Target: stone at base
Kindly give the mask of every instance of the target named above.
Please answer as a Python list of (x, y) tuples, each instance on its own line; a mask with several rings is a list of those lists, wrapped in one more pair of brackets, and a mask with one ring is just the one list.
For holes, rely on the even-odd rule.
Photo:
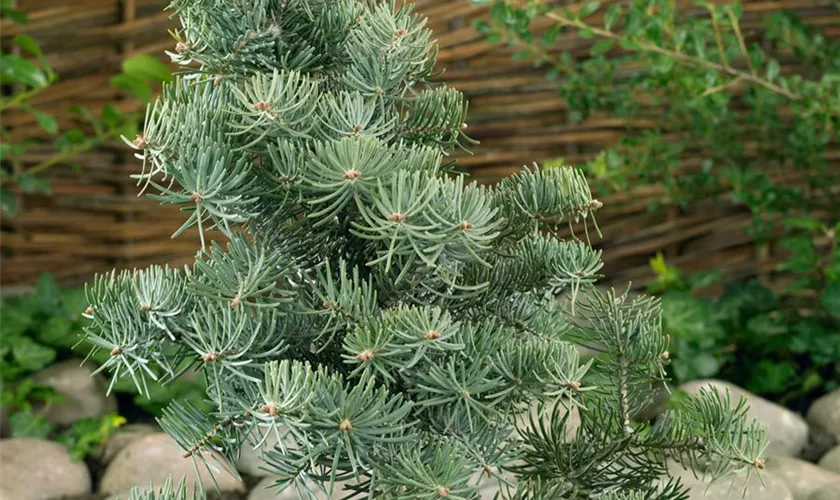
[(91, 477), (85, 463), (72, 461), (66, 449), (57, 443), (33, 438), (16, 438), (0, 441), (0, 496), (0, 500), (48, 500), (89, 494), (91, 490)]
[(183, 458), (183, 452), (173, 439), (163, 433), (154, 433), (134, 441), (118, 453), (108, 466), (100, 484), (100, 493), (116, 494), (127, 497), (127, 493), (132, 487), (147, 488), (151, 485), (158, 487), (164, 484), (167, 477), (171, 475), (176, 484), (185, 476), (187, 484), (192, 485), (197, 479), (206, 491), (215, 491), (217, 484), (220, 492), (245, 492), (245, 484), (230, 472), (234, 469), (221, 457), (215, 457), (216, 461), (209, 461), (214, 470), (210, 470), (200, 461), (194, 463), (193, 458)]

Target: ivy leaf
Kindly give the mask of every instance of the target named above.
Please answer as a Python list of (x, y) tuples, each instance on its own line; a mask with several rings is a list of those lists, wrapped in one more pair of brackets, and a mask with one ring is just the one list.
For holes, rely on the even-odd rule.
[(840, 317), (840, 282), (836, 281), (828, 285), (824, 290), (821, 297), (821, 301), (823, 305), (830, 314)]
[(48, 437), (53, 427), (44, 416), (36, 414), (29, 406), (13, 413), (9, 417), (9, 425), (12, 437), (27, 437), (44, 439)]
[(21, 191), (26, 194), (31, 194), (37, 192), (41, 192), (45, 194), (50, 194), (51, 190), (50, 186), (44, 179), (32, 174), (24, 173), (19, 176), (17, 180), (17, 184)]
[(42, 311), (51, 315), (59, 308), (61, 301), (61, 292), (57, 282), (54, 276), (48, 273), (43, 273), (39, 278), (36, 284), (36, 288), (35, 293)]
[(39, 344), (28, 337), (20, 337), (12, 347), (12, 352), (15, 363), (19, 365), (23, 370), (33, 372), (42, 369), (53, 361), (56, 356), (56, 351), (49, 347)]
[(609, 6), (606, 11), (604, 17), (604, 25), (607, 30), (610, 30), (615, 24), (618, 21), (622, 11), (621, 4), (615, 3)]

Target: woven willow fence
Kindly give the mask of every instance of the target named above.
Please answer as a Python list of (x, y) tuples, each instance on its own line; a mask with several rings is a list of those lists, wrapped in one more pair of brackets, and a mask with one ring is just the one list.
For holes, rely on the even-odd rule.
[[(122, 144), (112, 144), (79, 158), (81, 173), (60, 166), (51, 171), (53, 196), (21, 199), (22, 213), (12, 220), (2, 220), (2, 267), (0, 274), (3, 285), (32, 283), (40, 272), (50, 271), (67, 283), (78, 283), (94, 272), (159, 263), (182, 264), (191, 260), (198, 245), (195, 231), (170, 241), (170, 235), (183, 222), (182, 212), (136, 196), (137, 189), (127, 176), (139, 166)], [(580, 124), (570, 124), (566, 106), (541, 69), (533, 69), (529, 62), (513, 61), (510, 50), (488, 45), (472, 27), (473, 20), (487, 16), (487, 8), (472, 5), (468, 0), (416, 0), (418, 10), (427, 15), (440, 45), (439, 59), (447, 83), (465, 92), (470, 100), (469, 134), (481, 142), (472, 156), (461, 155), (459, 163), (481, 182), (491, 182), (527, 164), (563, 157), (569, 163), (578, 165), (618, 139), (625, 130), (623, 121), (597, 115)], [(21, 0), (17, 3), (33, 20), (24, 30), (39, 40), (62, 80), (32, 103), (55, 114), (64, 125), (70, 123), (69, 105), (80, 104), (96, 108), (119, 97), (108, 85), (108, 77), (116, 71), (124, 57), (138, 53), (160, 54), (173, 45), (166, 30), (179, 27), (163, 10), (166, 0)], [(779, 259), (771, 249), (757, 250), (742, 229), (750, 217), (742, 208), (718, 203), (700, 204), (685, 212), (671, 205), (651, 213), (647, 205), (664, 194), (655, 185), (609, 196), (598, 218), (604, 237), (592, 242), (604, 249), (605, 271), (612, 281), (641, 285), (649, 278), (648, 259), (658, 251), (664, 251), (670, 262), (690, 270), (725, 266), (730, 277), (769, 273)], [(794, 10), (806, 24), (817, 26), (829, 37), (840, 38), (840, 16), (829, 0), (784, 0), (775, 2), (744, 1), (744, 27), (755, 32), (763, 14), (776, 9)], [(21, 137), (37, 134), (37, 124), (25, 115), (3, 116), (3, 125)], [(577, 57), (586, 57), (592, 41), (561, 35), (555, 49), (572, 51)], [(20, 27), (4, 23), (0, 28), (4, 41), (21, 31)], [(136, 103), (121, 100), (118, 106), (127, 111)], [(840, 152), (832, 152), (831, 160), (840, 166)], [(27, 161), (36, 164), (44, 155), (33, 154)], [(782, 71), (797, 71), (789, 62)]]

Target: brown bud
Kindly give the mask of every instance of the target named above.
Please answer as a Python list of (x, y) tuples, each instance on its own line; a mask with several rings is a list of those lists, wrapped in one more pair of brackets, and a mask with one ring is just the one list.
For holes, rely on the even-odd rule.
[(442, 486), (439, 486), (437, 491), (440, 498), (443, 498), (447, 496), (450, 490), (446, 487)]
[(351, 135), (358, 135), (363, 130), (363, 126), (360, 124), (355, 124), (357, 125), (353, 126), (350, 132)]
[(578, 381), (571, 381), (570, 383), (569, 381), (568, 387), (574, 391), (578, 391), (581, 387), (581, 383)]
[(375, 90), (375, 93), (380, 96), (384, 94), (384, 89), (380, 88), (382, 87), (377, 86)]
[(466, 130), (468, 128), (468, 124), (466, 123), (462, 123), (461, 125), (461, 129), (464, 130)]
[(344, 418), (339, 424), (339, 430), (345, 432), (353, 429), (351, 422), (348, 419)]
[(267, 403), (263, 405), (262, 404), (261, 410), (263, 413), (267, 413), (268, 415), (272, 417), (277, 416), (278, 412), (278, 410), (275, 404), (273, 403)]
[(457, 227), (458, 229), (463, 230), (469, 230), (474, 228), (472, 227), (474, 227), (472, 223), (467, 221), (462, 221)]
[(352, 181), (360, 177), (361, 176), (361, 172), (354, 168), (353, 169), (346, 171), (343, 175), (344, 180), (347, 181)]
[(147, 304), (143, 304), (140, 308), (142, 312), (148, 312), (151, 310), (151, 306)]
[(660, 357), (662, 361), (668, 361), (670, 357), (670, 355), (668, 351), (663, 351), (665, 352), (661, 353)]
[(407, 30), (403, 28), (399, 28), (401, 29), (397, 29), (394, 33), (394, 36), (398, 38), (399, 37), (405, 36), (407, 34)]
[(231, 309), (235, 309), (240, 305), (241, 301), (240, 302), (240, 298), (237, 294), (237, 296), (235, 296), (231, 302)]
[(402, 223), (406, 220), (406, 216), (404, 214), (400, 213), (395, 213), (388, 216), (388, 220), (392, 222)]
[(464, 399), (468, 399), (472, 396), (471, 395), (468, 391), (462, 391), (461, 393), (461, 397)]
[(599, 209), (603, 207), (603, 203), (597, 199), (593, 199), (590, 204), (590, 209)]
[(264, 101), (260, 101), (253, 104), (253, 108), (258, 111), (266, 111), (270, 109), (270, 105), (268, 102)]
[(138, 134), (132, 143), (135, 148), (144, 150), (147, 148), (148, 144), (146, 140), (142, 135)]
[(223, 80), (223, 77), (220, 75), (218, 75), (214, 77), (213, 81), (213, 85), (214, 87), (218, 87), (222, 84)]
[(427, 340), (438, 340), (441, 336), (440, 332), (439, 332), (435, 330), (428, 330), (424, 335), (424, 339)]
[(178, 42), (175, 47), (175, 49), (176, 53), (181, 54), (189, 50), (190, 47), (188, 43), (182, 42)]
[(84, 310), (84, 314), (87, 315), (93, 315), (94, 311), (93, 307), (91, 306), (89, 306)]
[(357, 359), (360, 361), (365, 362), (370, 360), (373, 359), (374, 355), (373, 351), (369, 350), (365, 350), (358, 354)]
[(324, 309), (332, 309), (337, 306), (336, 305), (334, 302), (330, 301), (324, 301), (322, 305)]
[(115, 357), (121, 354), (121, 349), (118, 345), (117, 347), (115, 347), (110, 351), (110, 355), (111, 357)]
[(190, 200), (194, 203), (199, 203), (202, 197), (201, 197), (200, 193), (193, 191), (190, 196)]
[(765, 468), (766, 464), (765, 460), (760, 457), (755, 460), (753, 464), (756, 468), (761, 470)]
[(210, 362), (214, 362), (218, 360), (219, 358), (219, 354), (217, 353), (206, 353), (201, 356), (202, 359), (205, 363)]

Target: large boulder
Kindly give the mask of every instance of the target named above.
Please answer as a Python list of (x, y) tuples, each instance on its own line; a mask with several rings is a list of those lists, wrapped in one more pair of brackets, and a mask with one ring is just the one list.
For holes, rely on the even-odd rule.
[(823, 486), (809, 496), (808, 500), (835, 500), (840, 499), (840, 483)]
[(152, 434), (160, 432), (159, 428), (153, 425), (147, 424), (130, 424), (119, 428), (110, 438), (93, 453), (93, 457), (99, 462), (103, 464), (108, 464), (125, 448), (135, 441)]
[(804, 419), (795, 412), (757, 396), (733, 384), (717, 380), (696, 380), (685, 384), (680, 388), (691, 394), (696, 394), (702, 388), (709, 389), (713, 388), (722, 394), (728, 390), (730, 394), (730, 401), (734, 406), (742, 397), (746, 399), (749, 406), (748, 418), (757, 420), (767, 428), (769, 445), (765, 452), (767, 456), (774, 455), (797, 456), (804, 448), (808, 440), (809, 429)]
[(151, 484), (159, 488), (171, 474), (176, 484), (185, 476), (188, 486), (199, 482), (206, 491), (215, 491), (217, 486), (220, 492), (245, 492), (245, 485), (234, 473), (232, 466), (221, 456), (214, 456), (207, 461), (210, 471), (201, 461), (195, 462), (193, 458), (185, 458), (181, 449), (172, 438), (163, 433), (154, 433), (134, 441), (119, 452), (108, 466), (100, 484), (100, 493), (115, 494), (127, 497), (127, 493), (132, 487), (148, 488)]
[(772, 477), (780, 479), (784, 482), (793, 494), (795, 500), (808, 500), (810, 496), (824, 486), (840, 483), (840, 475), (831, 471), (823, 469), (814, 464), (790, 457), (782, 456), (771, 456), (766, 461), (765, 477)]
[(674, 477), (679, 477), (683, 485), (689, 488), (688, 500), (794, 500), (793, 494), (781, 479), (769, 475), (765, 475), (763, 484), (756, 474), (750, 474), (748, 478), (746, 473), (730, 475), (715, 481), (699, 472), (694, 472), (675, 462), (670, 462), (668, 468), (670, 475)]
[(82, 360), (73, 359), (58, 363), (35, 374), (33, 378), (36, 383), (54, 388), (64, 399), (61, 403), (52, 403), (46, 411), (45, 418), (54, 425), (67, 426), (81, 419), (100, 417), (117, 409), (116, 399), (113, 394), (106, 396), (107, 384), (104, 378), (100, 375), (91, 376), (94, 370), (91, 366), (81, 366)]
[(86, 495), (91, 492), (91, 479), (89, 471), (83, 462), (74, 462), (65, 448), (57, 443), (33, 438), (16, 438), (0, 441), (0, 500), (48, 500)]
[(821, 435), (826, 440), (831, 442), (826, 443), (829, 447), (840, 440), (840, 389), (837, 389), (832, 392), (823, 396), (815, 401), (808, 410), (807, 417), (807, 422), (813, 427), (815, 432)]
[(796, 500), (792, 493), (781, 479), (765, 474), (763, 483), (755, 473), (749, 475), (745, 473), (730, 475), (712, 482), (709, 476), (683, 468), (679, 463), (671, 462), (669, 466), (669, 472), (672, 477), (679, 477), (683, 485), (689, 488), (689, 500)]

